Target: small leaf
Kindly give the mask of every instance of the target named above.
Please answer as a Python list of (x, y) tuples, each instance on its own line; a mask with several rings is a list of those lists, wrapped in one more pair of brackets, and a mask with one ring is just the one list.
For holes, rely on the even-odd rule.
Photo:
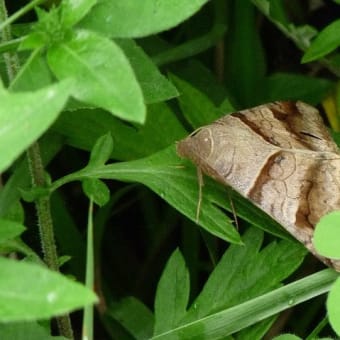
[(24, 189), (19, 189), (21, 194), (22, 199), (27, 202), (33, 202), (40, 198), (44, 197), (49, 195), (49, 191), (47, 188), (39, 187), (34, 187), (34, 188), (26, 190)]
[(339, 336), (340, 336), (340, 302), (339, 304), (340, 298), (340, 279), (338, 278), (333, 285), (327, 299), (327, 309), (328, 313), (329, 321), (332, 327)]
[(64, 105), (72, 89), (72, 82), (66, 80), (34, 92), (16, 93), (10, 93), (4, 90), (0, 90), (0, 124), (1, 128), (0, 133), (0, 171), (4, 170), (31, 144), (44, 133), (57, 117)]
[(71, 77), (75, 79), (75, 86), (72, 94), (77, 99), (87, 103), (92, 104), (107, 110), (114, 115), (126, 120), (139, 123), (144, 123), (146, 115), (142, 92), (137, 82), (132, 69), (126, 57), (119, 47), (112, 41), (103, 37), (99, 36), (92, 32), (82, 30), (77, 32), (75, 38), (52, 47), (48, 51), (48, 62), (55, 75), (60, 79)]
[(0, 219), (0, 243), (2, 243), (10, 239), (12, 239), (20, 235), (26, 229), (22, 224), (8, 220), (4, 219)]
[(81, 23), (82, 27), (103, 33), (111, 37), (119, 37), (123, 38), (132, 37), (141, 37), (167, 30), (177, 25), (197, 12), (209, 0), (193, 0), (189, 1), (175, 0), (160, 1), (148, 0), (139, 1), (131, 0), (118, 1), (106, 0), (101, 0), (84, 19)]
[(42, 319), (46, 319), (56, 315), (60, 315), (93, 303), (97, 301), (95, 294), (79, 283), (69, 280), (64, 276), (56, 272), (51, 271), (39, 265), (11, 260), (4, 258), (0, 258), (0, 321), (4, 322)]
[(25, 37), (24, 36), (23, 41), (21, 41), (19, 46), (18, 49), (20, 51), (30, 50), (37, 49), (44, 46), (46, 43), (46, 35), (41, 32), (32, 32)]
[(189, 274), (183, 256), (177, 248), (172, 254), (163, 272), (157, 287), (155, 303), (155, 320), (154, 335), (163, 333), (176, 327), (185, 314), (188, 302), (190, 285), (189, 284)]
[(336, 49), (340, 44), (339, 36), (340, 34), (340, 19), (335, 21), (334, 21), (320, 32), (310, 46), (304, 55), (302, 59), (302, 63), (310, 62), (321, 58)]
[(82, 181), (82, 185), (84, 192), (88, 198), (93, 200), (97, 205), (102, 206), (103, 206), (109, 201), (110, 197), (110, 192), (108, 188), (104, 182), (100, 180), (96, 179), (86, 179)]
[(340, 211), (334, 211), (322, 217), (317, 225), (314, 233), (313, 242), (316, 249), (320, 254), (324, 256), (336, 259), (340, 259), (340, 236), (339, 231), (340, 215)]
[(99, 137), (91, 151), (89, 163), (88, 165), (91, 166), (96, 166), (103, 165), (107, 162), (111, 155), (113, 148), (113, 140), (111, 134), (112, 133), (108, 133), (104, 135), (100, 137)]

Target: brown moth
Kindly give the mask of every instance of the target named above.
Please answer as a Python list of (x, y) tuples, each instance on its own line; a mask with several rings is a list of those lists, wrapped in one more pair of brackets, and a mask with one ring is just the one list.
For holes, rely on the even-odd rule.
[(322, 216), (334, 210), (340, 210), (340, 152), (324, 125), (317, 109), (300, 101), (296, 102), (283, 101), (270, 103), (227, 115), (209, 125), (203, 127), (178, 143), (177, 148), (178, 154), (193, 161), (202, 171), (216, 180), (231, 187), (247, 198), (277, 221), (310, 251), (326, 264), (340, 272), (340, 260), (327, 259), (318, 254), (312, 244), (314, 227)]

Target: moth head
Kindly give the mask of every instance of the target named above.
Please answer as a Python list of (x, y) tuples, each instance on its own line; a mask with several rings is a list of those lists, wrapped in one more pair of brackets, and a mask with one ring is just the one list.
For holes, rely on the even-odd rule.
[(196, 130), (190, 135), (186, 138), (177, 143), (177, 153), (182, 157), (192, 160), (195, 164), (200, 165), (201, 161), (205, 160), (212, 154), (213, 150), (213, 139), (211, 133), (211, 129), (208, 127), (203, 127)]

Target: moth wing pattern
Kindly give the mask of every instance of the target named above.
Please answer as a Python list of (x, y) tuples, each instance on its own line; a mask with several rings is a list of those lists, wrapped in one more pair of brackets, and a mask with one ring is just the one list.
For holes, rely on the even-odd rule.
[(259, 106), (227, 115), (209, 125), (203, 127), (177, 144), (177, 152), (181, 156), (189, 159), (205, 173), (221, 183), (229, 186), (251, 201), (278, 222), (298, 240), (304, 244), (310, 251), (328, 265), (340, 271), (340, 261), (328, 259), (319, 255), (313, 247), (312, 240), (315, 226), (322, 216), (334, 210), (340, 210), (340, 153), (323, 122), (317, 109), (303, 102), (280, 101)]

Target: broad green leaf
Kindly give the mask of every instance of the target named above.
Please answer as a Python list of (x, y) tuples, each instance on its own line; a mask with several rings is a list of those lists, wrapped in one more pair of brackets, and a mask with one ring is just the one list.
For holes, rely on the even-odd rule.
[(244, 242), (244, 246), (233, 245), (229, 247), (209, 278), (202, 291), (194, 302), (185, 318), (186, 322), (196, 320), (223, 309), (237, 305), (271, 290), (281, 285), (281, 281), (290, 275), (301, 263), (307, 251), (299, 244), (289, 241), (273, 242), (260, 251), (263, 240), (263, 232), (256, 228), (250, 228), (242, 238)]
[(176, 327), (185, 314), (188, 302), (190, 285), (189, 280), (189, 273), (182, 255), (178, 249), (173, 252), (173, 253), (167, 263), (158, 284), (156, 293), (155, 304), (155, 320), (154, 335), (160, 334)]
[(320, 103), (332, 86), (332, 82), (326, 79), (306, 76), (300, 74), (284, 73), (275, 73), (263, 79), (263, 82), (261, 86), (262, 98), (261, 102), (269, 102), (279, 100), (301, 100), (311, 104), (312, 106)]
[(337, 334), (338, 335), (340, 336), (340, 302), (339, 304), (340, 298), (340, 279), (338, 278), (333, 285), (327, 299), (327, 310), (330, 324)]
[(70, 27), (72, 26), (83, 18), (97, 2), (97, 0), (63, 0), (61, 3), (61, 25), (65, 28)]
[(221, 114), (220, 110), (216, 108), (214, 104), (210, 101), (208, 97), (198, 90), (194, 88), (191, 84), (185, 81), (174, 75), (171, 75), (171, 78), (176, 86), (179, 90), (181, 94), (178, 98), (182, 113), (194, 129), (198, 128), (219, 118), (220, 118)]
[(144, 95), (145, 101), (148, 104), (164, 101), (178, 96), (178, 92), (174, 85), (164, 76), (160, 72), (152, 61), (141, 48), (133, 40), (127, 39), (117, 39), (116, 42), (122, 49), (128, 58), (135, 73)]
[(340, 32), (340, 20), (335, 20), (320, 32), (310, 46), (304, 55), (302, 59), (302, 63), (307, 63), (319, 59), (328, 54), (337, 48), (340, 44), (339, 38)]
[(85, 18), (81, 23), (82, 27), (103, 33), (110, 37), (131, 38), (141, 37), (157, 33), (171, 28), (177, 25), (191, 16), (201, 8), (209, 0), (193, 0), (189, 1), (175, 0), (160, 1), (148, 0), (139, 1), (129, 0), (122, 1), (114, 0), (99, 0), (97, 4)]
[(324, 256), (336, 259), (340, 259), (340, 246), (339, 248), (340, 240), (339, 230), (340, 216), (340, 211), (335, 211), (330, 213), (323, 216), (317, 224), (313, 237), (313, 243), (318, 253)]
[(110, 133), (108, 133), (98, 138), (98, 139), (95, 144), (92, 150), (91, 149), (90, 159), (88, 165), (89, 166), (94, 166), (103, 165), (107, 162), (111, 155), (113, 148), (113, 141), (112, 137)]
[(45, 132), (57, 117), (65, 104), (68, 97), (72, 89), (72, 82), (65, 80), (65, 81), (49, 86), (35, 92), (15, 93), (10, 93), (4, 90), (0, 91), (0, 124), (1, 128), (0, 133), (0, 172), (5, 169), (31, 144)]
[[(173, 146), (162, 151), (140, 160), (110, 164), (95, 168), (90, 167), (60, 179), (53, 184), (52, 191), (62, 184), (77, 179), (90, 178), (113, 179), (131, 182), (139, 182), (147, 186), (190, 219), (196, 222), (196, 215), (198, 199), (198, 181), (196, 171), (191, 167), (189, 172), (184, 167), (176, 153)], [(221, 187), (216, 185), (212, 180), (206, 180), (204, 188), (207, 188), (203, 195), (199, 220), (199, 224), (209, 232), (216, 236), (233, 243), (241, 243), (239, 235), (229, 219), (217, 206), (225, 208), (228, 204), (226, 192)]]
[[(59, 186), (72, 181), (87, 178), (115, 179), (123, 181), (143, 183), (191, 220), (196, 222), (196, 214), (199, 194), (197, 172), (194, 166), (186, 160), (181, 161), (175, 150), (174, 145), (146, 158), (127, 162), (116, 163), (96, 168), (86, 168), (54, 182), (50, 190), (56, 190)], [(240, 243), (240, 238), (232, 223), (221, 210), (236, 211), (240, 217), (262, 229), (286, 239), (291, 239), (281, 227), (267, 215), (235, 192), (230, 191), (229, 195), (233, 201), (234, 209), (231, 205), (226, 188), (209, 178), (205, 178), (204, 183), (201, 209), (198, 223), (209, 232), (216, 236), (233, 243)]]
[(116, 320), (136, 339), (149, 339), (152, 335), (154, 323), (154, 317), (151, 311), (141, 302), (137, 299), (133, 297), (126, 297), (119, 301), (112, 304), (108, 307), (107, 314), (111, 317)]
[(140, 123), (145, 122), (145, 108), (142, 93), (129, 62), (119, 47), (112, 41), (89, 31), (77, 31), (74, 38), (68, 41), (55, 45), (48, 50), (48, 63), (55, 75), (60, 79), (71, 77), (75, 80), (75, 86), (73, 89), (72, 95), (77, 99), (96, 106), (100, 107), (125, 120)]
[(4, 340), (11, 340), (9, 339), (16, 340), (67, 340), (67, 338), (60, 336), (50, 336), (50, 330), (45, 328), (37, 322), (11, 322), (9, 323), (0, 323), (0, 338)]
[(108, 132), (112, 135), (114, 146), (112, 154), (112, 159), (123, 160), (129, 160), (144, 157), (165, 148), (184, 137), (187, 133), (176, 117), (174, 112), (164, 103), (149, 105), (146, 123), (140, 127), (128, 126), (108, 113), (100, 109), (92, 110), (82, 110), (65, 112), (59, 118), (53, 128), (57, 132), (65, 137), (66, 142), (74, 147), (87, 150), (91, 150), (97, 139)]
[(12, 239), (18, 236), (23, 232), (24, 232), (26, 228), (23, 225), (13, 221), (0, 218), (0, 243), (6, 242), (7, 240)]
[(39, 265), (11, 260), (4, 258), (0, 258), (0, 321), (15, 321), (44, 319), (63, 314), (90, 304), (96, 303), (97, 299), (94, 293), (86, 288), (82, 285), (67, 278), (59, 273), (51, 271)]
[(88, 198), (93, 200), (97, 205), (102, 206), (103, 206), (109, 201), (110, 197), (110, 192), (108, 188), (104, 182), (98, 179), (92, 178), (87, 178), (89, 179), (84, 179), (82, 182), (82, 187), (84, 191), (84, 192)]
[(329, 291), (338, 274), (331, 269), (327, 269), (299, 280), (243, 303), (216, 313), (193, 322), (182, 325), (173, 330), (153, 337), (152, 339), (161, 339), (178, 338), (187, 340), (201, 337), (203, 332), (206, 339), (218, 339), (223, 338), (257, 322), (265, 319), (291, 307), (298, 304), (325, 293)]

